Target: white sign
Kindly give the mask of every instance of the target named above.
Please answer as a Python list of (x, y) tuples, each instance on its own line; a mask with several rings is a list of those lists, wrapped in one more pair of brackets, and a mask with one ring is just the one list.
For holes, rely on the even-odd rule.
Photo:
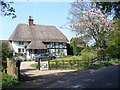
[(48, 61), (40, 61), (40, 70), (48, 70), (49, 68)]

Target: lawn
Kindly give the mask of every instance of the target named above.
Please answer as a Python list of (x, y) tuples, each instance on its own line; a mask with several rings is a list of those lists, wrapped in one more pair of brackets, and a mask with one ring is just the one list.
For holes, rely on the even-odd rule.
[[(60, 56), (62, 57), (57, 57), (55, 60), (78, 60), (82, 59), (81, 56)], [(53, 60), (53, 61), (54, 61), (54, 60)]]

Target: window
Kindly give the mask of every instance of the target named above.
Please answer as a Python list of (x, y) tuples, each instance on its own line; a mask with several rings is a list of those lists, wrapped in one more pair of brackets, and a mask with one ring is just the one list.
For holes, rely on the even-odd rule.
[(24, 49), (22, 49), (22, 52), (24, 52)]
[(21, 52), (21, 50), (22, 49), (18, 48), (18, 52)]
[(21, 53), (19, 52), (24, 52), (24, 48), (18, 48), (18, 52)]
[(19, 42), (19, 45), (24, 45), (24, 42)]

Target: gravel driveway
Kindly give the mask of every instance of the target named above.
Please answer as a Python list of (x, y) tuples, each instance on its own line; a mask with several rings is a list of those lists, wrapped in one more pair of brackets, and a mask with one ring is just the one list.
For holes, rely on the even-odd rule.
[[(32, 64), (37, 62), (31, 61), (32, 62), (28, 61), (25, 62), (22, 62), (21, 65), (21, 73), (22, 83), (21, 83), (17, 86), (13, 88), (83, 88), (87, 87), (89, 88), (94, 85), (95, 87), (99, 87), (94, 84), (99, 85), (100, 80), (102, 85), (102, 82), (107, 83), (108, 87), (110, 87), (108, 86), (112, 84), (108, 82), (110, 81), (109, 80), (113, 79), (112, 78), (112, 77), (116, 79), (117, 77), (114, 76), (114, 73), (117, 73), (116, 71), (119, 69), (116, 69), (117, 65), (106, 67), (101, 68), (97, 70), (91, 70), (93, 69), (89, 70), (50, 70), (42, 71), (37, 69), (30, 66)], [(105, 77), (107, 78), (108, 75), (111, 79), (106, 79), (107, 81), (104, 81)], [(118, 84), (114, 83), (116, 88), (117, 86), (118, 88)], [(101, 75), (106, 75), (102, 77)], [(115, 86), (110, 86), (113, 87)], [(114, 71), (115, 68), (115, 72)], [(110, 75), (112, 76), (109, 76)]]
[(25, 62), (21, 62), (21, 68), (20, 66), (21, 74), (22, 83), (21, 83), (17, 86), (13, 87), (16, 88), (45, 88), (45, 87), (54, 83), (60, 80), (62, 80), (62, 78), (67, 77), (74, 78), (76, 76), (81, 75), (85, 73), (90, 72), (88, 71), (83, 70), (85, 71), (79, 71), (79, 74), (77, 70), (46, 70), (42, 71), (37, 69), (30, 66), (32, 64), (37, 62), (31, 61), (27, 61)]
[(25, 62), (21, 62), (21, 66), (20, 69), (22, 74), (29, 75), (29, 77), (32, 77), (42, 75), (55, 74), (61, 73), (62, 72), (66, 72), (75, 71), (77, 70), (39, 70), (30, 66), (32, 64), (36, 63), (38, 62), (31, 61), (27, 61)]

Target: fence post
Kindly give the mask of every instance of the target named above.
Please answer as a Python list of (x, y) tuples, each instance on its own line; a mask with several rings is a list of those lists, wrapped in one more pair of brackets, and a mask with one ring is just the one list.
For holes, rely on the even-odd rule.
[(79, 60), (77, 60), (78, 68), (79, 71)]
[(56, 68), (57, 70), (57, 66), (58, 64), (56, 59), (56, 61)]
[(18, 60), (16, 63), (16, 67), (18, 67), (18, 79), (20, 82), (21, 77), (20, 76), (20, 63), (22, 63)]
[(50, 60), (48, 60), (48, 67), (50, 71)]
[(38, 59), (38, 70), (40, 70), (40, 59)]
[(69, 61), (70, 65), (70, 69), (71, 67), (71, 60)]
[(110, 61), (109, 55), (108, 57), (108, 61)]
[(64, 60), (62, 61), (63, 67), (64, 70)]

